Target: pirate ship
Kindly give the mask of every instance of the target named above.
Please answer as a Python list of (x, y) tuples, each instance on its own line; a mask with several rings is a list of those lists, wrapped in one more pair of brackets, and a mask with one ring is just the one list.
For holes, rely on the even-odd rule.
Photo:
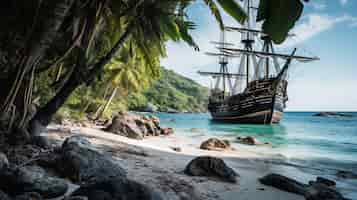
[[(198, 73), (205, 76), (212, 76), (216, 82), (211, 90), (209, 99), (208, 108), (213, 120), (218, 121), (233, 123), (268, 124), (275, 123), (279, 123), (281, 119), (288, 100), (287, 91), (288, 84), (287, 77), (287, 72), (293, 60), (304, 62), (312, 62), (320, 58), (295, 55), (296, 50), (295, 48), (291, 54), (277, 53), (269, 36), (260, 30), (252, 28), (253, 21), (252, 0), (244, 0), (244, 6), (248, 15), (248, 19), (242, 27), (226, 27), (222, 33), (220, 42), (213, 42), (219, 51), (216, 53), (206, 53), (211, 56), (217, 56), (219, 59), (219, 72), (205, 72), (199, 71)], [(225, 31), (237, 31), (242, 34), (240, 41), (242, 48), (233, 48), (234, 44), (225, 42)], [(240, 64), (236, 73), (231, 73), (228, 64), (228, 59), (240, 58)], [(256, 50), (259, 48), (258, 41), (260, 45), (260, 50)]]

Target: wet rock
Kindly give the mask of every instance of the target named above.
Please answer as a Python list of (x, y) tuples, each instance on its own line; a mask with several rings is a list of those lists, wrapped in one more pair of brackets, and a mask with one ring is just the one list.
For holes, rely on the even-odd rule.
[(215, 138), (211, 138), (205, 141), (200, 145), (200, 149), (209, 150), (219, 151), (231, 149), (230, 142), (226, 140), (222, 140)]
[(257, 139), (251, 136), (247, 136), (247, 137), (240, 138), (239, 136), (238, 141), (239, 139), (240, 143), (248, 145), (259, 145), (264, 143), (261, 142)]
[(270, 186), (289, 192), (298, 194), (303, 195), (306, 193), (306, 185), (295, 180), (278, 174), (269, 174), (259, 179), (260, 183), (264, 184), (265, 185)]
[(202, 176), (215, 177), (227, 182), (231, 182), (234, 183), (237, 181), (236, 178), (238, 175), (233, 169), (227, 166), (223, 160), (219, 158), (206, 156), (201, 156), (203, 157), (198, 157), (192, 160), (186, 167), (184, 172), (189, 175), (194, 176)]
[(8, 167), (9, 166), (9, 162), (6, 155), (4, 153), (0, 152), (0, 171), (3, 169)]
[(124, 169), (119, 166), (119, 164), (115, 163), (111, 157), (107, 155), (101, 153), (91, 145), (89, 141), (82, 136), (76, 135), (66, 139), (62, 146), (61, 162), (59, 162), (60, 168), (64, 176), (68, 177), (74, 181), (85, 182), (92, 180), (96, 180), (109, 178), (114, 177), (125, 177), (126, 173)]
[(357, 174), (349, 171), (338, 171), (336, 175), (337, 176), (341, 178), (348, 179), (357, 179)]
[(29, 192), (36, 192), (45, 198), (54, 198), (65, 194), (68, 188), (66, 181), (62, 179), (50, 176), (41, 168), (37, 166), (27, 166), (19, 169), (14, 167), (5, 169), (0, 172), (0, 189), (11, 195), (18, 195), (23, 194)]
[(88, 197), (82, 196), (70, 196), (72, 197), (67, 197), (62, 200), (88, 200)]
[(34, 192), (30, 192), (28, 193), (22, 194), (15, 197), (14, 200), (41, 200), (43, 199), (40, 194)]
[(169, 135), (172, 135), (174, 132), (173, 128), (162, 128), (161, 131), (161, 135), (167, 135), (165, 136)]
[(83, 185), (77, 190), (72, 193), (72, 196), (83, 196), (88, 198), (88, 200), (104, 200), (108, 199), (119, 200), (160, 200), (162, 199), (159, 194), (146, 186), (134, 181), (129, 180), (124, 178), (115, 178), (113, 179), (109, 179)]
[(305, 195), (306, 200), (345, 200), (341, 193), (340, 193), (334, 189), (322, 183), (314, 183), (313, 185), (307, 188), (307, 191)]
[(327, 186), (328, 187), (332, 187), (336, 186), (336, 182), (332, 180), (325, 178), (321, 177), (317, 177), (316, 180), (317, 181), (311, 182), (313, 183), (309, 185), (312, 185), (316, 183), (319, 184), (323, 184)]

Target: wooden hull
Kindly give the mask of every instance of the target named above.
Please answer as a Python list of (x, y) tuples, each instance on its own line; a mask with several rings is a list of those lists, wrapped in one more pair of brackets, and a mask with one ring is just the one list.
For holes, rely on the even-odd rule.
[(274, 79), (268, 79), (266, 80), (260, 80), (251, 82), (247, 88), (243, 93), (237, 94), (229, 97), (220, 102), (210, 101), (208, 108), (211, 114), (213, 120), (221, 122), (234, 123), (257, 124), (266, 124), (279, 123), (282, 118), (287, 98), (286, 93), (287, 81), (281, 81), (278, 86), (274, 86)]

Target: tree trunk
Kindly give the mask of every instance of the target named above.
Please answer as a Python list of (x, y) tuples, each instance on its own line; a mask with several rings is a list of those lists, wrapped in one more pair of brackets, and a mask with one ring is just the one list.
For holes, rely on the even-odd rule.
[[(80, 76), (78, 69), (75, 69), (71, 76), (63, 86), (57, 93), (46, 105), (39, 109), (35, 115), (30, 122), (30, 134), (35, 135), (42, 131), (42, 129), (48, 125), (51, 121), (53, 116), (65, 102), (75, 89), (82, 85), (84, 81), (81, 81)], [(121, 49), (126, 41), (134, 30), (133, 25), (128, 25), (126, 30), (114, 46), (109, 52), (109, 53), (97, 62), (87, 76), (89, 81), (93, 81), (96, 76), (102, 71), (105, 65), (109, 63), (111, 59), (115, 56), (115, 53)], [(89, 83), (87, 80), (87, 84)]]
[(96, 116), (96, 120), (98, 120), (101, 116), (102, 118), (102, 116), (109, 107), (117, 92), (118, 88), (119, 87), (115, 87), (110, 97), (106, 103), (104, 107), (100, 113)]

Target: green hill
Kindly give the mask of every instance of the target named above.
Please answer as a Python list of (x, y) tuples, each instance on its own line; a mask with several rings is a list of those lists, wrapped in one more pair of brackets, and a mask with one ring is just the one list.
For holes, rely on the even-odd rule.
[(196, 82), (190, 79), (178, 74), (173, 71), (162, 68), (161, 71), (161, 77), (153, 83), (153, 85), (147, 90), (135, 95), (130, 95), (128, 99), (128, 108), (131, 110), (138, 110), (142, 111), (148, 109), (148, 107), (156, 107), (158, 111), (167, 112), (167, 111), (190, 112), (205, 112), (208, 98), (208, 88), (202, 86)]

